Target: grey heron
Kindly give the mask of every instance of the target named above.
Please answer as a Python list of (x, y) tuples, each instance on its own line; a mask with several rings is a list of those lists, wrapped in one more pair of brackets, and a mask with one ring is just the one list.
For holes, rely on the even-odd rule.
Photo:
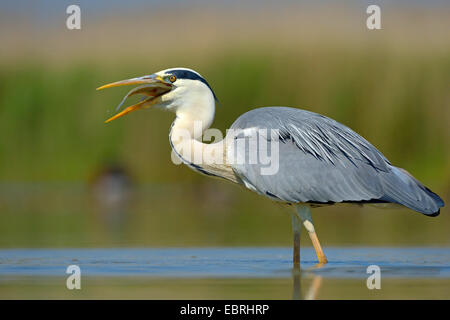
[[(383, 154), (362, 137), (346, 126), (325, 116), (308, 111), (289, 107), (264, 107), (251, 110), (240, 116), (231, 126), (232, 131), (220, 141), (209, 144), (201, 142), (202, 137), (214, 120), (216, 96), (207, 81), (196, 71), (185, 68), (171, 68), (153, 74), (107, 84), (97, 89), (128, 85), (139, 85), (128, 93), (119, 106), (129, 97), (137, 94), (144, 95), (143, 100), (125, 109), (105, 122), (111, 121), (135, 110), (152, 107), (174, 112), (176, 117), (170, 129), (169, 139), (171, 147), (178, 158), (193, 170), (209, 176), (222, 178), (245, 187), (273, 200), (292, 206), (292, 223), (294, 243), (293, 258), (294, 265), (298, 266), (300, 262), (300, 233), (302, 224), (309, 234), (320, 265), (327, 262), (316, 233), (310, 209), (319, 206), (340, 204), (344, 203), (404, 206), (428, 216), (437, 216), (444, 204), (440, 197), (422, 184), (406, 171), (391, 164)], [(252, 150), (258, 152), (264, 145), (243, 143), (244, 147), (236, 147), (238, 143), (256, 134), (260, 140), (268, 142), (278, 141), (278, 161), (277, 170), (271, 174), (261, 174), (264, 164), (260, 161), (234, 161), (236, 156), (246, 159)], [(264, 135), (259, 129), (272, 130)]]

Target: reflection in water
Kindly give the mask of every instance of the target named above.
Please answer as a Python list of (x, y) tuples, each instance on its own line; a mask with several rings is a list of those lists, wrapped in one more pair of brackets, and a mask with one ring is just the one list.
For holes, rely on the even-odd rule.
[(94, 210), (96, 214), (104, 223), (113, 236), (116, 236), (120, 234), (124, 228), (124, 223), (127, 217), (132, 189), (132, 180), (126, 169), (122, 166), (117, 164), (108, 164), (100, 167), (90, 181), (90, 191), (94, 200)]
[(293, 290), (292, 299), (295, 300), (301, 300), (301, 270), (299, 266), (297, 265), (296, 264), (292, 270), (293, 286)]
[[(310, 284), (306, 290), (306, 293), (302, 297), (301, 284), (302, 276), (302, 271), (297, 264), (292, 270), (293, 288), (292, 300), (313, 300), (317, 299), (318, 293), (322, 285), (323, 280), (321, 276), (313, 273), (309, 272), (310, 268), (304, 271), (304, 277), (312, 280)], [(318, 264), (311, 268), (312, 269), (316, 269), (321, 268), (325, 265), (321, 264)]]
[(311, 284), (304, 298), (306, 300), (313, 300), (317, 299), (318, 293), (322, 285), (322, 278), (321, 276), (313, 275), (313, 279)]

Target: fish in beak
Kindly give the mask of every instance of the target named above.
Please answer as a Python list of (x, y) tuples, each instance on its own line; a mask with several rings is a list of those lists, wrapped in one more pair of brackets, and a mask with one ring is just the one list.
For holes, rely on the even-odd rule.
[(117, 108), (116, 111), (122, 106), (126, 99), (134, 95), (139, 94), (146, 96), (144, 99), (137, 103), (124, 109), (124, 110), (105, 121), (107, 123), (131, 112), (139, 109), (151, 107), (155, 102), (156, 98), (170, 91), (173, 87), (172, 83), (166, 81), (160, 76), (156, 74), (124, 80), (104, 85), (95, 90), (100, 90), (113, 87), (141, 84), (141, 85), (129, 91)]

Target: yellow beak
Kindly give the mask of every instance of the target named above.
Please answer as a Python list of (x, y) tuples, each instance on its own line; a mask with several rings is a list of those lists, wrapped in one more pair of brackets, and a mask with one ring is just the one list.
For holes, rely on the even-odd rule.
[(147, 101), (147, 99), (128, 107), (119, 113), (111, 117), (104, 122), (107, 123), (108, 123), (129, 113), (133, 111), (141, 109)]
[(100, 90), (108, 88), (128, 85), (145, 84), (132, 90), (128, 93), (122, 101), (118, 108), (122, 105), (125, 100), (129, 97), (136, 94), (144, 94), (150, 97), (134, 105), (128, 107), (124, 109), (124, 110), (105, 121), (105, 124), (109, 122), (125, 115), (133, 111), (138, 110), (146, 106), (150, 106), (152, 101), (157, 97), (161, 95), (170, 91), (173, 86), (170, 82), (165, 82), (163, 78), (158, 75), (150, 75), (141, 77), (124, 80), (108, 84), (102, 86), (97, 88), (96, 90)]

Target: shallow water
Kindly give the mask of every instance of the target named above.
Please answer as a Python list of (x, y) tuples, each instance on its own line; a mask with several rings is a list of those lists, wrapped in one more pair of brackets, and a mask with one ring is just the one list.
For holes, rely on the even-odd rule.
[[(0, 298), (172, 298), (176, 299), (197, 298), (215, 299), (226, 298), (262, 299), (311, 298), (343, 299), (364, 298), (450, 298), (450, 248), (361, 248), (325, 248), (329, 263), (317, 269), (313, 248), (301, 248), (301, 272), (293, 272), (291, 262), (292, 248), (167, 248), (161, 249), (127, 248), (95, 249), (22, 249), (0, 250)], [(65, 289), (66, 267), (74, 264), (80, 267), (82, 275), (82, 291)], [(368, 265), (378, 265), (381, 271), (382, 290), (369, 290), (366, 285)]]

